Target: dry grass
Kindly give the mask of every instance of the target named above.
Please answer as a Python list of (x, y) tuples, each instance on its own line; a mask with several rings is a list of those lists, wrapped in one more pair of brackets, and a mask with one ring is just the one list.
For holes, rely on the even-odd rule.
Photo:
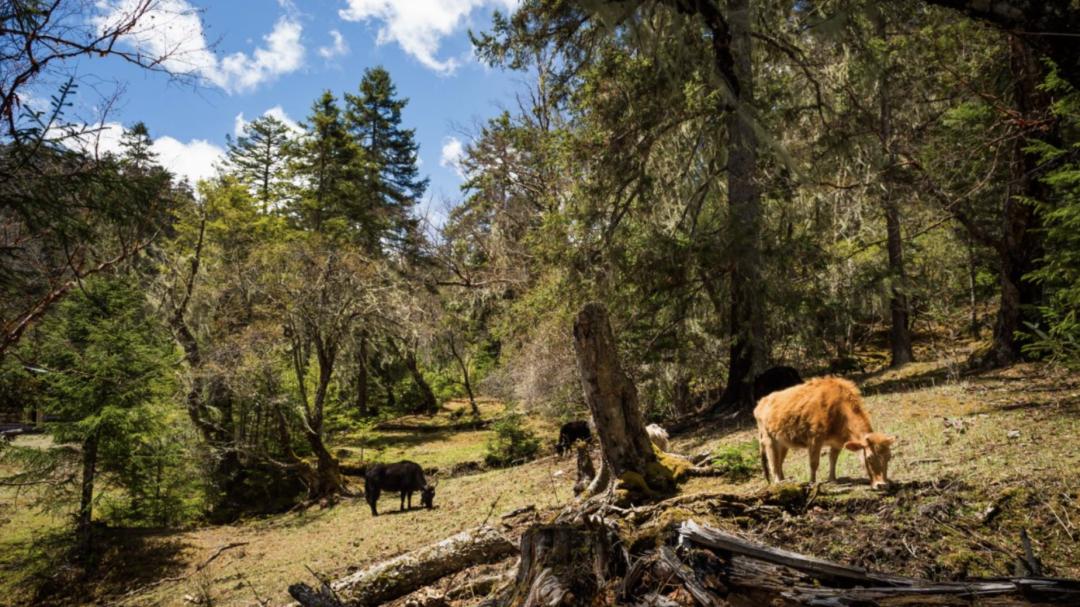
[[(889, 471), (895, 487), (884, 495), (869, 490), (859, 460), (849, 453), (842, 455), (838, 467), (839, 483), (822, 485), (814, 508), (779, 525), (751, 526), (743, 529), (771, 542), (830, 558), (882, 570), (939, 578), (1010, 575), (1020, 551), (1019, 533), (1026, 528), (1047, 574), (1080, 578), (1080, 448), (1080, 377), (1042, 366), (1020, 365), (1004, 371), (956, 378), (949, 365), (923, 363), (865, 378), (861, 385), (875, 429), (899, 436)], [(755, 441), (756, 431), (744, 425), (720, 437), (707, 432), (680, 439), (674, 445), (689, 452)], [(684, 491), (719, 490), (749, 494), (765, 486), (760, 472), (752, 481), (720, 486), (708, 479), (694, 479)], [(806, 452), (789, 454), (784, 473), (794, 480), (805, 483), (810, 475)]]
[[(763, 523), (732, 520), (712, 521), (787, 547), (877, 569), (944, 578), (966, 575), (1010, 574), (1020, 528), (1026, 528), (1048, 574), (1080, 578), (1080, 448), (1080, 378), (1044, 367), (1027, 366), (971, 377), (959, 377), (950, 364), (919, 364), (869, 377), (860, 382), (876, 428), (900, 437), (889, 472), (896, 486), (887, 494), (869, 491), (857, 459), (846, 453), (840, 460), (841, 483), (821, 485), (819, 496), (805, 513)], [(544, 509), (570, 502), (574, 460), (547, 458), (519, 467), (442, 480), (434, 509), (397, 513), (397, 498), (389, 495), (380, 506), (386, 514), (373, 519), (362, 499), (229, 526), (153, 534), (140, 538), (149, 553), (156, 545), (173, 557), (172, 564), (155, 574), (178, 579), (152, 586), (131, 562), (130, 578), (143, 580), (126, 587), (119, 581), (100, 591), (113, 593), (107, 602), (129, 605), (182, 605), (186, 595), (208, 594), (219, 605), (254, 605), (261, 599), (277, 605), (287, 600), (287, 584), (312, 578), (309, 569), (330, 577), (436, 540), (528, 503)], [(387, 432), (382, 459), (410, 458), (432, 466), (480, 459), (488, 430), (455, 432), (424, 432), (422, 440)], [(753, 443), (753, 428), (716, 426), (674, 439), (673, 450), (687, 453)], [(701, 477), (684, 484), (683, 492), (718, 491), (750, 494), (765, 486), (759, 474), (740, 483)], [(806, 481), (808, 468), (805, 452), (790, 455), (784, 471), (797, 480)], [(26, 541), (26, 531), (13, 529), (14, 519), (0, 526), (1, 542)], [(196, 574), (197, 567), (220, 547), (235, 542), (246, 543), (226, 551)], [(440, 416), (414, 419), (415, 423), (448, 424)], [(538, 426), (545, 441), (555, 435), (552, 425)], [(485, 415), (496, 415), (499, 405), (486, 402)], [(18, 594), (6, 592), (0, 600), (18, 602)], [(53, 524), (19, 518), (21, 524)]]
[[(243, 524), (208, 528), (177, 534), (170, 539), (183, 543), (189, 564), (188, 572), (220, 546), (233, 542), (248, 542), (243, 546), (224, 553), (206, 570), (217, 604), (254, 604), (255, 593), (277, 605), (287, 601), (286, 586), (293, 581), (313, 581), (307, 567), (323, 576), (338, 577), (353, 567), (408, 551), (478, 524), (507, 511), (533, 503), (540, 508), (560, 506), (571, 500), (572, 461), (547, 458), (524, 466), (441, 481), (432, 511), (417, 509), (399, 514), (396, 495), (380, 501), (381, 516), (373, 518), (362, 499), (353, 500), (325, 509), (315, 509)], [(183, 605), (183, 595), (194, 593), (189, 579), (161, 585), (128, 598), (122, 605)]]

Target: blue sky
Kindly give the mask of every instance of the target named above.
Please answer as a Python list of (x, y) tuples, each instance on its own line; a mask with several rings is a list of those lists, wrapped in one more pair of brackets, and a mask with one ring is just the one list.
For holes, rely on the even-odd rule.
[[(79, 117), (99, 121), (101, 101), (119, 86), (118, 102), (105, 117), (106, 122), (128, 125), (140, 119), (149, 126), (161, 161), (183, 177), (194, 178), (206, 175), (238, 124), (269, 111), (296, 122), (304, 120), (315, 97), (327, 88), (337, 95), (356, 90), (365, 68), (380, 64), (389, 70), (400, 95), (410, 99), (402, 117), (406, 127), (415, 128), (420, 147), (421, 171), (431, 178), (427, 205), (438, 215), (444, 201), (458, 200), (461, 180), (452, 162), (479, 122), (516, 105), (515, 94), (521, 88), (525, 75), (487, 68), (472, 57), (467, 31), (487, 29), (493, 10), (511, 11), (518, 0), (155, 0), (155, 13), (125, 39), (124, 44), (150, 54), (170, 53), (166, 67), (187, 77), (182, 82), (114, 60), (88, 59), (76, 66), (81, 85), (77, 103)], [(138, 0), (98, 0), (96, 13), (85, 18), (102, 26), (121, 17)]]

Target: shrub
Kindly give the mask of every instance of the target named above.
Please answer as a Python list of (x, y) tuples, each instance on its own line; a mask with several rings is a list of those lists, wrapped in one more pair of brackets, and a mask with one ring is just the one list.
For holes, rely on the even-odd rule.
[(488, 466), (497, 467), (509, 466), (521, 463), (534, 457), (539, 449), (540, 442), (533, 432), (524, 425), (524, 416), (519, 413), (515, 412), (505, 416), (494, 424), (493, 428), (494, 434), (488, 439), (486, 447), (485, 461)]

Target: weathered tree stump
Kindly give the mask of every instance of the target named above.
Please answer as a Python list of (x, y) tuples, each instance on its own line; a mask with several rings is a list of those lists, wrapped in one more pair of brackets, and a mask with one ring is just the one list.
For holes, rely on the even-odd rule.
[[(584, 394), (594, 420), (602, 452), (601, 477), (608, 471), (632, 492), (650, 496), (669, 493), (674, 489), (674, 482), (669, 471), (658, 462), (645, 429), (645, 423), (640, 412), (636, 388), (619, 363), (615, 341), (606, 311), (600, 303), (590, 303), (580, 311), (574, 325), (575, 351)], [(608, 488), (595, 481), (588, 490), (592, 494)]]
[(521, 538), (521, 560), (515, 581), (508, 594), (499, 604), (527, 607), (557, 607), (589, 604), (606, 582), (618, 576), (624, 568), (617, 553), (618, 540), (602, 525), (586, 524), (582, 525), (553, 524), (533, 526)]

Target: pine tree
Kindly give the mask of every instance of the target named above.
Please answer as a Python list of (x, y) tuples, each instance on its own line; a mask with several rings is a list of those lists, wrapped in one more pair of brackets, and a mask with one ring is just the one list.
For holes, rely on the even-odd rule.
[(250, 190), (265, 212), (281, 201), (284, 196), (285, 183), (284, 175), (290, 138), (289, 127), (282, 121), (272, 116), (264, 115), (252, 121), (245, 126), (243, 134), (239, 135), (235, 141), (228, 137), (227, 167)]
[(341, 111), (333, 94), (326, 90), (312, 106), (312, 113), (304, 126), (305, 132), (297, 146), (292, 168), (295, 175), (304, 181), (303, 191), (290, 212), (294, 220), (304, 228), (320, 232), (328, 231), (360, 237), (369, 240), (374, 237), (369, 229), (374, 223), (366, 184), (371, 181), (372, 167), (365, 154), (348, 133)]
[(110, 277), (87, 280), (84, 288), (63, 302), (42, 328), (42, 366), (49, 371), (43, 375), (46, 411), (59, 420), (49, 426), (56, 443), (80, 444), (81, 474), (79, 507), (76, 519), (76, 532), (80, 556), (88, 557), (91, 547), (92, 514), (96, 479), (100, 473), (125, 469), (139, 435), (154, 425), (153, 414), (149, 407), (157, 396), (168, 393), (167, 378), (171, 349), (161, 326), (155, 323), (138, 287), (123, 278)]
[(357, 95), (346, 94), (346, 123), (350, 131), (378, 170), (371, 187), (375, 195), (381, 226), (381, 237), (400, 249), (408, 249), (415, 244), (417, 221), (411, 212), (426, 190), (429, 180), (420, 178), (417, 164), (418, 146), (414, 137), (414, 130), (401, 128), (401, 112), (409, 100), (397, 97), (397, 92), (388, 72), (382, 66), (366, 70)]
[(146, 125), (142, 122), (136, 122), (122, 134), (120, 145), (123, 151), (122, 156), (126, 165), (139, 170), (146, 170), (157, 163), (157, 157), (152, 148), (153, 143)]

